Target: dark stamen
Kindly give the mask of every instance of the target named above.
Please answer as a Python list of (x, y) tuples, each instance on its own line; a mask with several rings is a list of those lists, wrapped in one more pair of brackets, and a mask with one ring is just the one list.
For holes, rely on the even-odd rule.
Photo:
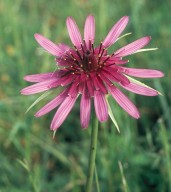
[(77, 60), (71, 52), (70, 53), (71, 58), (75, 61)]
[(85, 52), (83, 45), (81, 43), (81, 47), (84, 54)]
[(87, 46), (86, 45), (85, 39), (83, 39), (83, 42), (86, 50), (87, 50)]
[(110, 54), (103, 62), (102, 64), (103, 64), (111, 58)]
[(99, 50), (98, 55), (99, 55), (101, 51), (102, 46), (102, 42), (101, 41)]
[(91, 52), (91, 39), (89, 39), (89, 49)]
[(82, 59), (81, 55), (76, 46), (74, 46), (76, 52), (80, 59), (81, 61)]
[(73, 65), (80, 66), (80, 64), (77, 60), (75, 61), (74, 59), (74, 62), (68, 61), (70, 60), (64, 60), (66, 61), (72, 65), (73, 67)]
[(102, 52), (98, 57), (98, 64), (99, 64), (105, 50), (105, 48), (103, 48)]
[(95, 45), (91, 44), (93, 52), (94, 55), (94, 46)]
[(114, 53), (110, 55), (105, 59), (107, 60), (103, 61), (103, 63), (101, 64), (103, 64), (111, 58), (115, 53)]

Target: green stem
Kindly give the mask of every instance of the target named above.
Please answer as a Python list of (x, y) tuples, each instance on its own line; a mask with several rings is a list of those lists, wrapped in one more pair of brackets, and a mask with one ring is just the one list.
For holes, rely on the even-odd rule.
[(91, 143), (90, 148), (89, 163), (88, 172), (87, 179), (86, 188), (86, 192), (92, 192), (92, 186), (94, 173), (95, 167), (95, 162), (96, 152), (97, 146), (98, 130), (98, 121), (96, 117), (94, 121), (94, 126), (92, 126), (91, 135)]
[(95, 178), (96, 182), (97, 192), (100, 192), (100, 188), (98, 176), (96, 165), (95, 166)]

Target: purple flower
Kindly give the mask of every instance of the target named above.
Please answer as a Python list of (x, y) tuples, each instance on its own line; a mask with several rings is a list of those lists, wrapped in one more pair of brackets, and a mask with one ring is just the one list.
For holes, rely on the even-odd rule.
[(52, 110), (58, 107), (51, 124), (51, 129), (54, 131), (58, 129), (67, 117), (74, 105), (79, 95), (81, 95), (80, 110), (80, 116), (81, 126), (84, 128), (88, 127), (91, 113), (91, 100), (94, 100), (94, 106), (97, 118), (101, 122), (108, 120), (108, 107), (106, 95), (111, 94), (112, 96), (117, 102), (128, 114), (137, 119), (140, 117), (139, 112), (135, 105), (131, 102), (125, 94), (118, 89), (118, 85), (129, 91), (142, 95), (151, 96), (159, 95), (157, 91), (137, 81), (133, 81), (129, 76), (144, 78), (155, 78), (162, 77), (163, 73), (156, 70), (146, 69), (128, 68), (124, 66), (129, 60), (123, 60), (124, 57), (135, 53), (141, 51), (141, 49), (149, 43), (151, 38), (149, 36), (143, 37), (123, 47), (109, 55), (107, 49), (116, 42), (128, 23), (129, 18), (126, 16), (122, 17), (112, 28), (104, 40), (96, 47), (94, 46), (95, 32), (95, 21), (93, 16), (89, 15), (86, 19), (84, 30), (84, 38), (82, 39), (80, 32), (73, 18), (69, 17), (67, 18), (66, 23), (70, 38), (74, 46), (74, 48), (64, 44), (55, 44), (41, 35), (39, 34), (35, 34), (35, 38), (40, 45), (47, 51), (54, 56), (55, 56), (56, 64), (58, 68), (55, 72), (39, 74), (28, 75), (24, 77), (24, 80), (36, 83), (21, 90), (21, 94), (28, 95), (39, 93), (60, 87), (63, 87), (63, 91), (37, 112), (34, 116), (39, 117), (46, 114)]

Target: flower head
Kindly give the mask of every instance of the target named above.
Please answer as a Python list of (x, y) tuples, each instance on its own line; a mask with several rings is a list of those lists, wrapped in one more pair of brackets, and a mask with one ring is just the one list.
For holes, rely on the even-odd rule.
[(138, 81), (134, 81), (129, 76), (144, 78), (155, 78), (162, 77), (163, 73), (159, 71), (150, 69), (146, 69), (128, 68), (124, 66), (129, 61), (122, 58), (126, 56), (136, 53), (149, 43), (151, 38), (149, 36), (143, 37), (119, 49), (112, 54), (108, 54), (107, 49), (119, 39), (119, 37), (125, 28), (129, 19), (127, 15), (123, 17), (114, 25), (100, 45), (96, 47), (94, 46), (95, 32), (95, 21), (93, 16), (89, 15), (86, 19), (84, 29), (84, 36), (83, 40), (79, 30), (73, 18), (69, 17), (67, 18), (66, 23), (69, 35), (74, 47), (63, 44), (55, 44), (41, 35), (39, 34), (35, 34), (35, 39), (46, 51), (55, 56), (56, 64), (58, 68), (55, 72), (39, 74), (28, 75), (24, 77), (24, 80), (36, 83), (21, 90), (21, 93), (25, 95), (30, 95), (58, 88), (59, 87), (63, 87), (63, 91), (37, 112), (34, 116), (39, 117), (46, 114), (52, 110), (58, 107), (51, 124), (51, 129), (56, 131), (64, 121), (73, 107), (79, 95), (81, 95), (80, 108), (80, 116), (81, 126), (84, 128), (88, 127), (90, 119), (91, 109), (91, 100), (94, 100), (94, 106), (97, 118), (101, 122), (108, 120), (108, 107), (106, 95), (111, 94), (118, 104), (130, 115), (136, 119), (140, 117), (138, 109), (118, 87), (119, 86), (127, 90), (141, 95), (152, 96), (158, 95), (157, 91), (141, 83), (137, 83)]

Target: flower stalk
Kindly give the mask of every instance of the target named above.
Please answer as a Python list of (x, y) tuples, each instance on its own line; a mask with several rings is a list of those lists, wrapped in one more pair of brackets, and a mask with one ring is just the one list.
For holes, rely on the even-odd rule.
[(98, 133), (98, 119), (96, 118), (94, 118), (94, 123), (92, 127), (90, 128), (92, 129), (91, 132), (91, 141), (90, 148), (89, 163), (88, 172), (86, 186), (86, 192), (91, 192), (92, 190), (93, 179), (94, 175), (95, 167), (96, 151), (97, 147)]

